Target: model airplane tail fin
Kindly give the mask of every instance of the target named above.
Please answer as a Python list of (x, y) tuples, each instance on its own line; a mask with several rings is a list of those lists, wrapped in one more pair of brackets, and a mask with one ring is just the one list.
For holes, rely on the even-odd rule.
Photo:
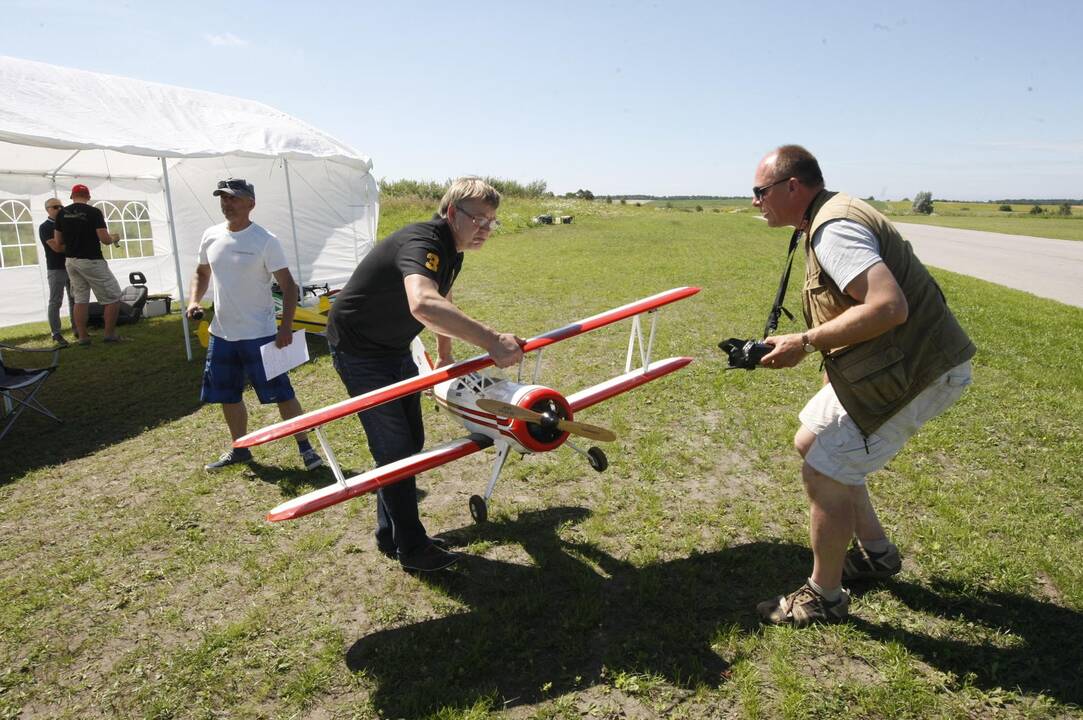
[(410, 344), (410, 348), (413, 360), (418, 368), (420, 374), (424, 375), (435, 369), (435, 365), (426, 350), (424, 345), (419, 336), (416, 336)]

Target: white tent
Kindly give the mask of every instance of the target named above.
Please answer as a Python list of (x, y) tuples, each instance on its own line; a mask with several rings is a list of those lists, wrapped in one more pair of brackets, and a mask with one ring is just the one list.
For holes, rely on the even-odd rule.
[(378, 189), (367, 157), (299, 120), (255, 101), (0, 56), (0, 326), (45, 320), (48, 291), (44, 257), (36, 230), (45, 219), (44, 200), (56, 196), (67, 202), (72, 183), (89, 185), (93, 203), (104, 200), (126, 239), (119, 246), (127, 257), (111, 259), (109, 265), (123, 287), (132, 270), (144, 272), (150, 292), (185, 298), (203, 230), (224, 220), (213, 192), (217, 179), (242, 176), (254, 184), (258, 202), (252, 218), (281, 238), (297, 283), (341, 285), (374, 242), (378, 215)]

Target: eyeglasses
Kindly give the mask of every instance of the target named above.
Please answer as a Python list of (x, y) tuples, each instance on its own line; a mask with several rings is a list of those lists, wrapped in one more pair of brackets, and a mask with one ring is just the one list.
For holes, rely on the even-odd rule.
[(46, 206), (47, 211), (48, 210), (58, 210), (63, 208), (63, 205), (58, 204), (56, 205), (50, 205)]
[(768, 190), (776, 185), (786, 182), (788, 182), (789, 178), (785, 178), (763, 186), (754, 186), (752, 189), (754, 200), (760, 201), (764, 198)]
[(494, 230), (500, 227), (499, 221), (495, 218), (478, 217), (470, 213), (458, 205), (455, 205), (456, 208), (470, 219), (476, 227), (483, 230), (488, 229)]

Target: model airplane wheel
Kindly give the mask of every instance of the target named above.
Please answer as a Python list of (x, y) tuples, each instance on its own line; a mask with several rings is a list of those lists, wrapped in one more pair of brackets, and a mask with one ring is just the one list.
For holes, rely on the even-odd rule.
[(588, 449), (587, 453), (590, 465), (596, 472), (602, 472), (607, 469), (608, 465), (607, 457), (601, 449), (596, 447), (592, 447)]
[(480, 495), (472, 495), (469, 500), (469, 507), (471, 515), (475, 522), (479, 524), (487, 522), (487, 506), (485, 501)]

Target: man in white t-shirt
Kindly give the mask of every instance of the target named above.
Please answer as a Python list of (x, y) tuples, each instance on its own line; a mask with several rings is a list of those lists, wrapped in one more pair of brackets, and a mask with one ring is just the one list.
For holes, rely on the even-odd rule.
[[(262, 404), (277, 403), (282, 419), (288, 419), (301, 414), (302, 410), (286, 373), (267, 379), (259, 347), (274, 342), (279, 349), (293, 343), (292, 322), (297, 303), (297, 287), (289, 270), (281, 243), (274, 235), (249, 219), (255, 204), (254, 187), (242, 178), (219, 181), (213, 195), (218, 196), (226, 222), (209, 228), (202, 237), (197, 268), (191, 282), (187, 316), (194, 319), (202, 315), (200, 301), (213, 281), (214, 316), (210, 328), (210, 339), (202, 383), (201, 400), (221, 404), (231, 437), (235, 440), (247, 433), (247, 411), (242, 398), (246, 375)], [(251, 451), (246, 448), (232, 448), (204, 468), (210, 471), (252, 460)], [(322, 460), (308, 441), (306, 433), (295, 435), (303, 465), (310, 470), (322, 466)], [(282, 321), (276, 332), (275, 306), (271, 290), (273, 276), (283, 292)]]

